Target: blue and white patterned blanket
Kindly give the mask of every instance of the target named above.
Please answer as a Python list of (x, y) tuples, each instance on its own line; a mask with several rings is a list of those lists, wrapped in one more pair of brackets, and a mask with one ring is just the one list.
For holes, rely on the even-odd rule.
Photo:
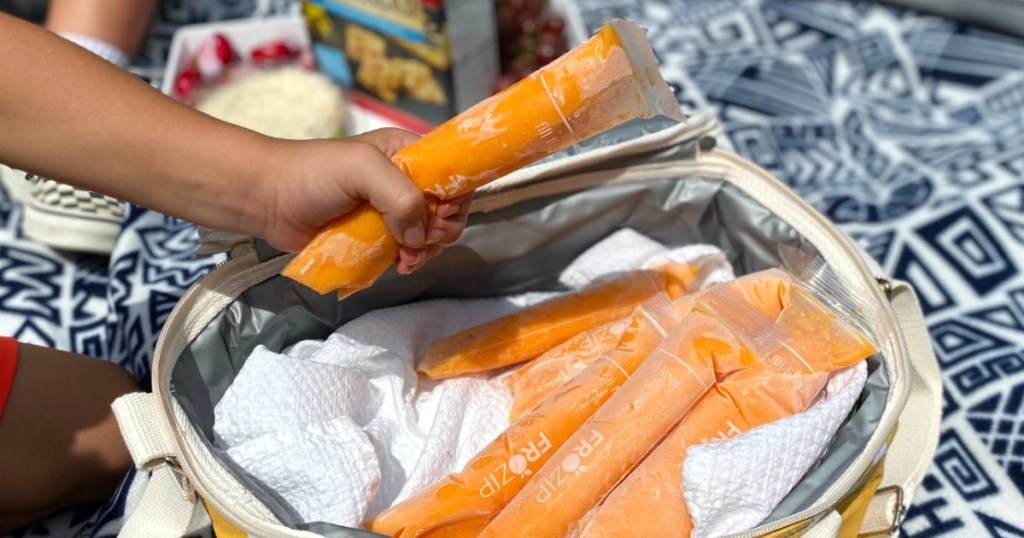
[[(941, 19), (867, 3), (779, 0), (586, 0), (579, 3), (589, 30), (618, 15), (647, 27), (665, 75), (688, 110), (713, 107), (725, 127), (724, 143), (774, 173), (850, 233), (893, 275), (913, 281), (921, 297), (943, 375), (945, 394), (943, 426), (937, 456), (902, 527), (906, 536), (967, 535), (1024, 536), (1024, 273), (1024, 41)], [(16, 226), (19, 209), (0, 194), (0, 333), (115, 360), (145, 380), (158, 329), (182, 291), (214, 262), (191, 258), (196, 236), (191, 226), (132, 207), (113, 258), (64, 258), (23, 238)], [(130, 487), (100, 511), (80, 510), (19, 534), (23, 536), (64, 536), (80, 531), (104, 536), (117, 530), (119, 509)]]

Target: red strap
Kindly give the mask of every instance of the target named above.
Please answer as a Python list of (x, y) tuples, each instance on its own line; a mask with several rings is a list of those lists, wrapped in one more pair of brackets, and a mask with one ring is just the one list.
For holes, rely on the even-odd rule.
[(18, 343), (14, 337), (0, 337), (0, 419), (2, 419), (4, 411), (13, 383), (18, 361)]

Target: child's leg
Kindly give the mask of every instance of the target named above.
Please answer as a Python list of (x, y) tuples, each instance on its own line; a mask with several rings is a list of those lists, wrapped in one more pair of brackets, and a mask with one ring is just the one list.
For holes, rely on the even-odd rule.
[(120, 482), (131, 463), (110, 406), (118, 396), (138, 390), (138, 385), (127, 371), (111, 363), (74, 354), (25, 344), (19, 344), (20, 357), (9, 397), (0, 420), (0, 533), (25, 525), (63, 508), (105, 500)]

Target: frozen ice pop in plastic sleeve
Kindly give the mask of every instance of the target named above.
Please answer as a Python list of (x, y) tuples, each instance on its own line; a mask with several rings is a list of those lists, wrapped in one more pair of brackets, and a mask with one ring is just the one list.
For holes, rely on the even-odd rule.
[[(643, 30), (625, 20), (612, 20), (587, 41), (512, 86), (461, 113), (397, 153), (392, 159), (422, 191), (443, 200), (457, 197), (542, 158), (632, 119), (662, 115), (683, 120), (679, 104), (658, 71), (657, 63)], [(379, 213), (365, 204), (328, 225), (282, 272), (322, 294), (338, 288), (340, 298), (371, 285), (394, 261), (399, 245), (389, 234)]]
[(564, 386), (553, 393), (536, 408), (512, 423), (504, 433), (478, 453), (463, 469), (390, 508), (365, 524), (369, 530), (394, 537), (441, 536), (462, 534), (475, 535), (521, 489), (549, 458), (626, 380), (658, 345), (670, 329), (680, 322), (680, 316), (666, 296), (660, 293), (635, 309), (619, 345), (612, 351), (603, 354)]
[(492, 370), (535, 358), (581, 333), (624, 317), (645, 300), (667, 289), (686, 290), (697, 276), (697, 268), (687, 266), (673, 271), (662, 269), (633, 271), (608, 281), (595, 284), (579, 291), (569, 293), (440, 339), (431, 345), (417, 366), (419, 372), (434, 379), (442, 379), (463, 374)]
[(563, 444), (527, 484), (483, 530), (480, 537), (535, 536), (563, 536), (619, 482), (677, 424), (693, 405), (715, 382), (714, 355), (722, 353), (749, 354), (749, 350), (717, 320), (694, 309), (688, 314), (604, 405)]
[[(822, 345), (810, 335), (812, 342), (798, 344), (776, 321), (786, 315), (785, 309), (774, 319), (753, 305), (734, 287), (721, 286), (703, 296), (698, 310), (726, 313), (726, 323), (765, 360), (750, 367), (730, 374), (707, 393), (664, 441), (597, 506), (578, 522), (572, 535), (591, 538), (633, 535), (657, 538), (672, 538), (691, 535), (692, 523), (682, 488), (686, 451), (688, 447), (712, 440), (727, 439), (755, 427), (801, 412), (811, 404), (827, 382), (829, 370), (817, 371), (810, 368), (811, 364), (828, 362), (820, 358), (838, 348), (828, 344)], [(855, 354), (836, 358), (836, 363), (851, 363), (867, 356), (848, 348)], [(791, 351), (795, 347), (805, 349), (809, 355), (800, 358)], [(787, 309), (795, 306), (786, 296)], [(627, 519), (622, 514), (634, 514)]]

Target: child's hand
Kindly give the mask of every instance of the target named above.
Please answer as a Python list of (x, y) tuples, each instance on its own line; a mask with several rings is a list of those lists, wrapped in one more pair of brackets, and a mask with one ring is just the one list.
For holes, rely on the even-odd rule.
[(418, 138), (415, 134), (399, 129), (381, 129), (341, 140), (325, 140), (282, 143), (282, 152), (287, 158), (277, 160), (280, 164), (265, 190), (258, 190), (252, 201), (265, 207), (261, 236), (276, 248), (292, 252), (300, 250), (328, 223), (366, 201), (381, 213), (388, 228), (402, 246), (397, 263), (397, 271), (406, 274), (418, 269), (446, 245), (456, 240), (464, 228), (472, 195), (439, 202), (435, 214), (428, 217), (425, 195), (389, 160), (395, 153)]

